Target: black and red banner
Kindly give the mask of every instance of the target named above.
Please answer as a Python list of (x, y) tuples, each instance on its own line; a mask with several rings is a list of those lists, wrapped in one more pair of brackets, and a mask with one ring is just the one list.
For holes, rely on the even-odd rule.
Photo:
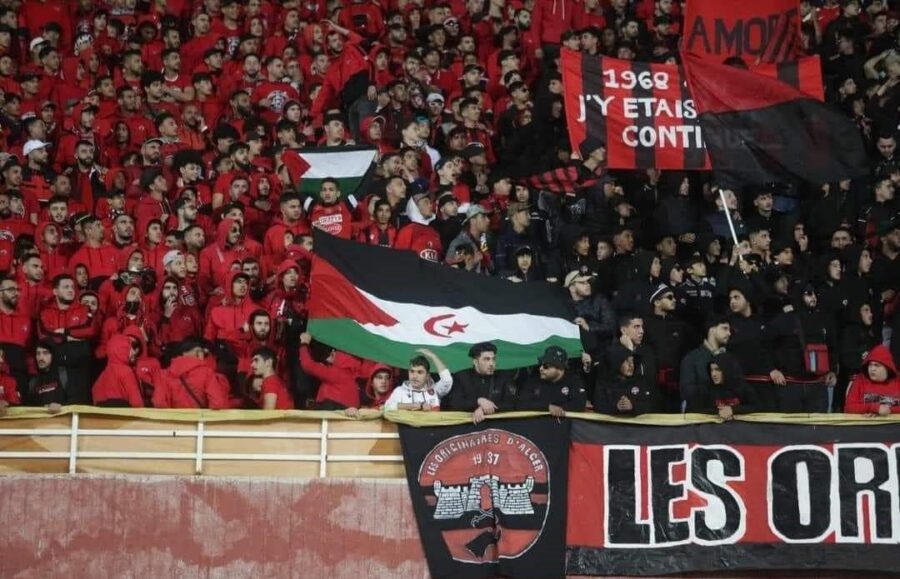
[(545, 579), (565, 577), (565, 529), (569, 424), (547, 417), (522, 420), (503, 420), (475, 426), (433, 427), (400, 427), (400, 435), (412, 502), (431, 575), (434, 579), (503, 577)]
[(900, 564), (900, 438), (896, 424), (855, 427), (740, 422), (678, 426), (644, 426), (573, 421), (569, 463), (568, 524), (568, 573), (572, 575), (658, 575), (674, 573), (732, 570), (895, 570)]
[[(561, 62), (567, 125), (573, 151), (578, 151), (582, 142), (589, 137), (603, 140), (607, 145), (607, 166), (611, 169), (705, 170), (710, 168), (697, 110), (684, 78), (682, 68), (675, 65), (627, 61), (607, 57), (586, 55), (563, 49)], [(819, 57), (809, 57), (796, 61), (759, 65), (753, 69), (757, 74), (780, 80), (819, 100), (823, 100), (823, 86)]]
[(684, 69), (718, 183), (730, 188), (756, 184), (803, 180), (817, 185), (867, 175), (867, 157), (859, 129), (845, 114), (786, 83), (752, 71), (712, 62), (692, 53), (683, 52)]
[(726, 58), (734, 56), (741, 57), (748, 64), (779, 62), (796, 59), (799, 45), (800, 17), (798, 0), (755, 0), (748, 2), (728, 2), (721, 0), (690, 0), (686, 6), (684, 21), (684, 33), (682, 49), (722, 62)]

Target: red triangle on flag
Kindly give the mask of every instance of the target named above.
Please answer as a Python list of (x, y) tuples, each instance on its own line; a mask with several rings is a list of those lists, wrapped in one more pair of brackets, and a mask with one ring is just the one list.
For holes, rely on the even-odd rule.
[(282, 161), (288, 173), (289, 179), (292, 185), (296, 186), (299, 182), (300, 178), (310, 169), (310, 165), (300, 154), (293, 150), (287, 149), (282, 154)]

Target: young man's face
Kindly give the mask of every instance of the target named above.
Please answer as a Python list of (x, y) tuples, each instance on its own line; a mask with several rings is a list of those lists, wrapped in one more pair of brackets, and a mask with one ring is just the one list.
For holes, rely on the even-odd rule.
[(478, 357), (474, 359), (474, 366), (477, 373), (481, 375), (493, 375), (496, 369), (496, 354), (493, 352), (482, 352)]
[(372, 388), (375, 394), (380, 395), (387, 393), (391, 385), (391, 373), (385, 370), (377, 372), (373, 377), (372, 382)]
[(332, 182), (325, 182), (321, 185), (320, 194), (320, 198), (324, 204), (329, 205), (336, 203), (340, 194), (336, 184)]
[(418, 389), (424, 388), (427, 383), (429, 375), (424, 366), (410, 366), (408, 373), (408, 380), (411, 386)]
[(49, 368), (52, 363), (52, 353), (48, 349), (41, 347), (37, 347), (35, 353), (35, 361), (36, 365), (39, 370), (45, 370)]

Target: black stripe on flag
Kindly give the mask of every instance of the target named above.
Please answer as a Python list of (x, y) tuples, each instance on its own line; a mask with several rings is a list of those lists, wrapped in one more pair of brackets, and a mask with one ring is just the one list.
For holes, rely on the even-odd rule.
[[(684, 148), (684, 170), (700, 170), (704, 169), (706, 161), (706, 151), (705, 147), (696, 147), (690, 146)], [(686, 102), (692, 99), (684, 74), (683, 68), (679, 67), (680, 90), (682, 102)], [(700, 124), (699, 115), (696, 115), (694, 119), (683, 118), (683, 123), (695, 125), (698, 131), (700, 130)]]
[[(655, 147), (643, 147), (639, 145), (635, 151), (635, 167), (639, 169), (651, 168), (656, 166), (655, 157)], [(643, 74), (652, 78), (651, 64), (646, 62), (633, 62), (631, 66), (632, 72), (640, 79)], [(633, 90), (633, 97), (640, 99), (654, 98), (655, 97), (652, 86), (648, 89), (642, 87), (639, 81)], [(655, 128), (655, 119), (651, 116), (640, 115), (636, 125), (639, 131), (644, 127)]]
[(788, 84), (795, 88), (800, 88), (800, 83), (798, 61), (786, 61), (781, 63), (777, 64), (777, 76), (779, 80)]
[(574, 315), (569, 309), (567, 301), (568, 294), (560, 287), (543, 283), (515, 284), (503, 279), (463, 271), (419, 258), (414, 252), (371, 246), (335, 237), (316, 229), (313, 234), (315, 254), (330, 264), (357, 288), (384, 300), (401, 303), (413, 303), (428, 306), (455, 308), (471, 307), (483, 313), (500, 315), (528, 313), (533, 315), (573, 319)]
[[(582, 78), (582, 93), (586, 99), (590, 95), (595, 95), (599, 98), (604, 98), (602, 67), (602, 58), (581, 54)], [(586, 106), (585, 131), (585, 138), (601, 138), (607, 145), (609, 151), (609, 140), (607, 136), (607, 130), (606, 119), (598, 106)]]

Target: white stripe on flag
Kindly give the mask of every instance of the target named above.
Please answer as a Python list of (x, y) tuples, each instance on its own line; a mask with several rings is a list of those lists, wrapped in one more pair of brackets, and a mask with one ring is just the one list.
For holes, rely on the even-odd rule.
[(376, 151), (372, 150), (336, 152), (300, 154), (310, 166), (309, 170), (302, 175), (302, 179), (321, 179), (326, 177), (341, 178), (348, 178), (361, 177), (367, 172), (375, 157)]
[(417, 304), (390, 302), (376, 297), (359, 289), (360, 293), (399, 322), (395, 325), (387, 326), (372, 324), (360, 324), (368, 331), (383, 338), (399, 342), (438, 346), (445, 346), (456, 343), (475, 343), (497, 340), (518, 344), (531, 344), (540, 343), (554, 337), (579, 340), (580, 336), (578, 327), (573, 323), (564, 319), (523, 313), (498, 315), (484, 313), (472, 307), (455, 308), (427, 306)]

